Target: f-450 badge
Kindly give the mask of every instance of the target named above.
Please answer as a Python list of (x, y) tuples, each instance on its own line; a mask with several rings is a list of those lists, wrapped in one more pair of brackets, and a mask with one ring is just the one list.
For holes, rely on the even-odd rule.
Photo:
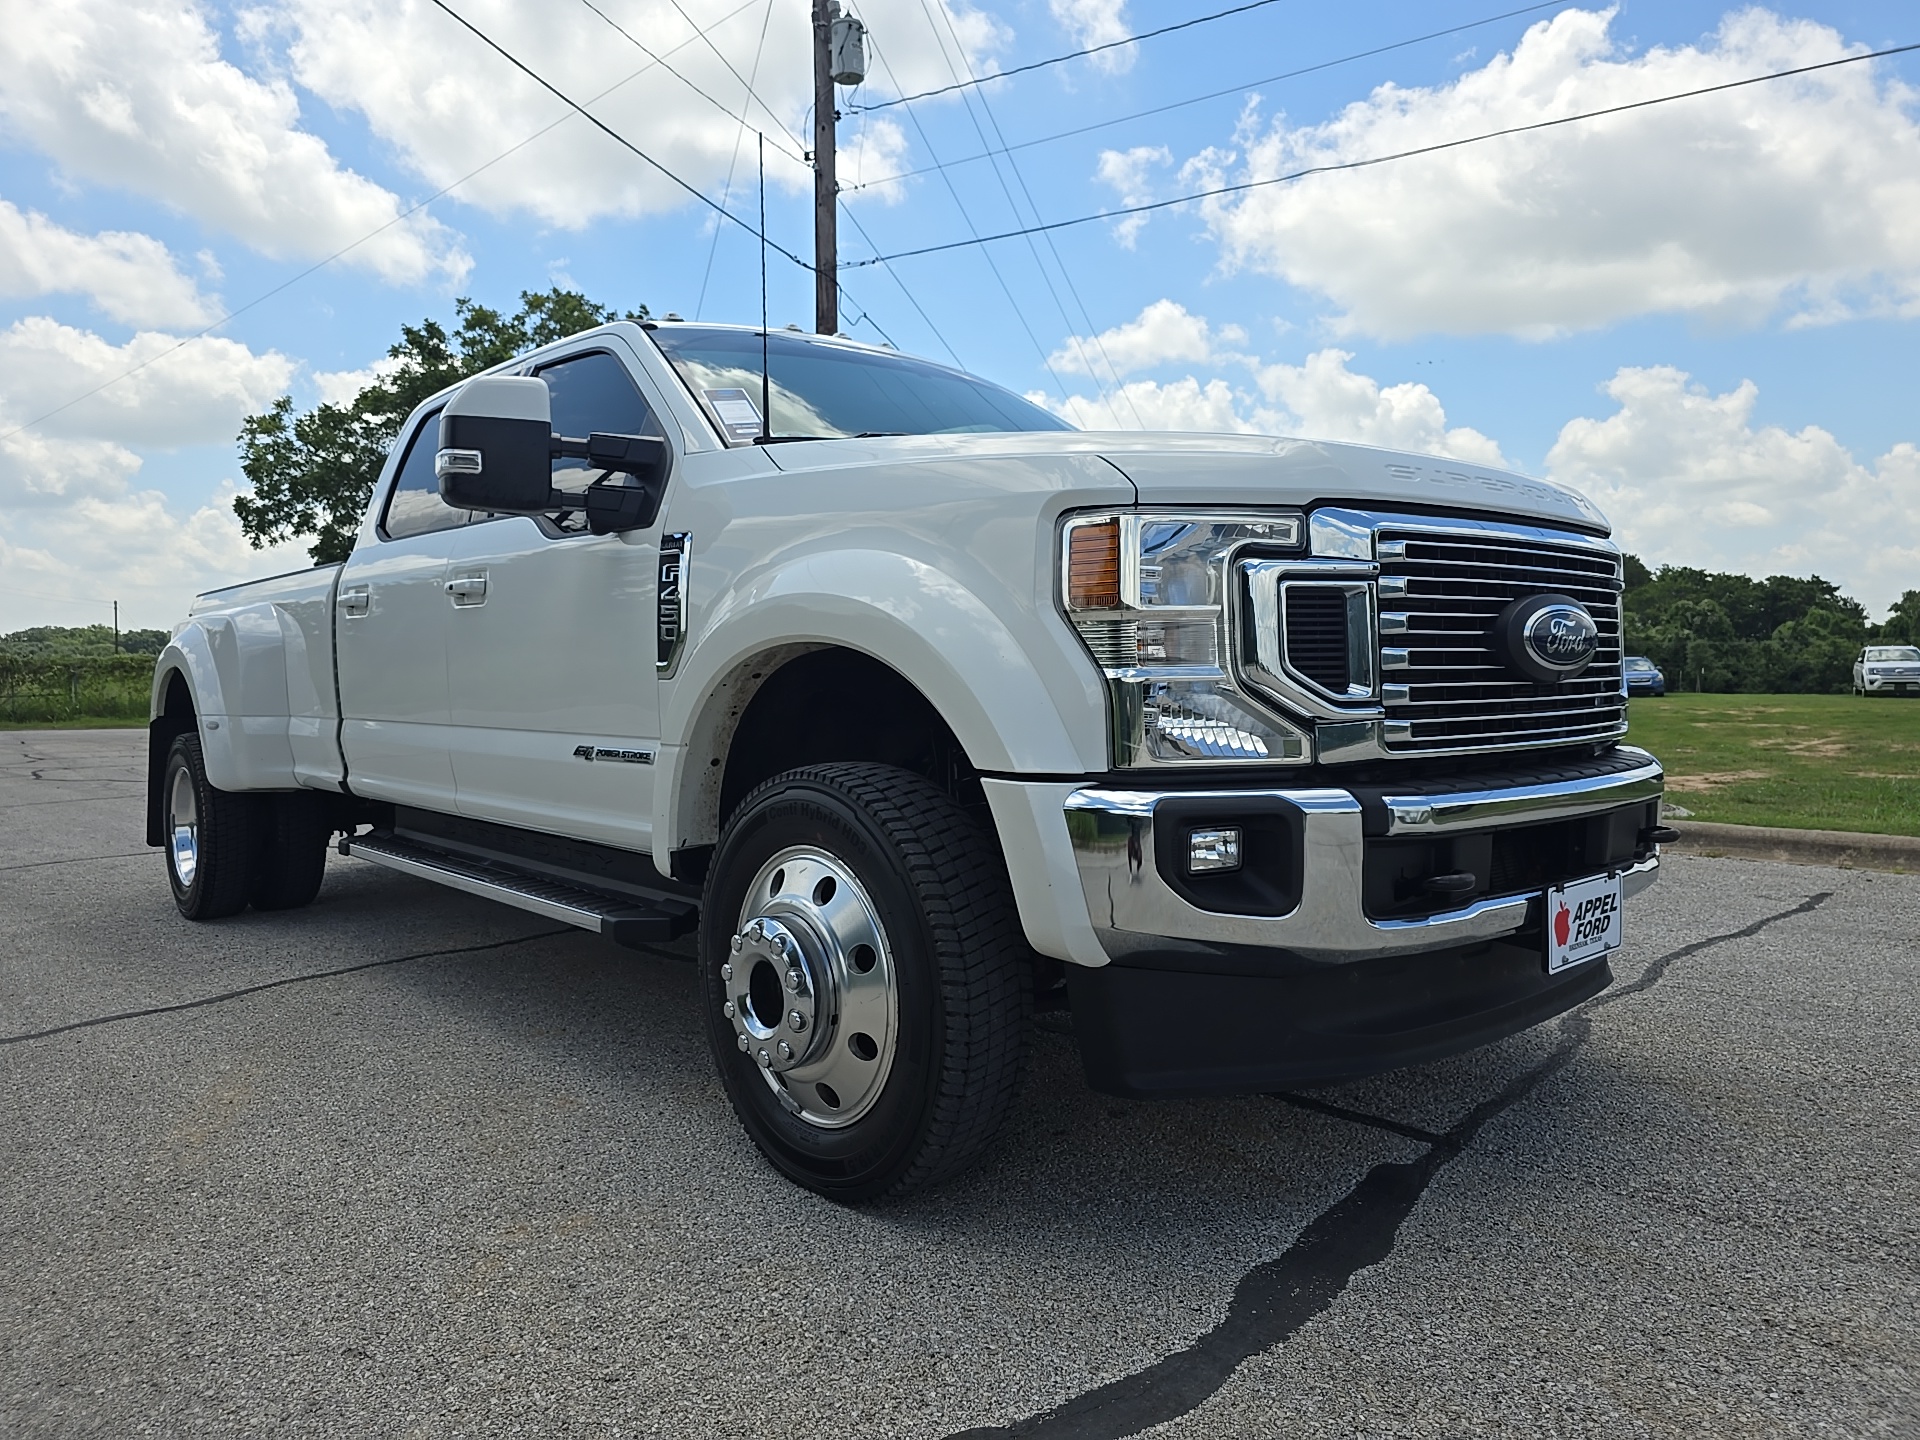
[(590, 744), (579, 744), (573, 751), (574, 757), (590, 761), (607, 761), (632, 764), (651, 765), (655, 759), (655, 753), (652, 749), (640, 748), (626, 749), (601, 747)]

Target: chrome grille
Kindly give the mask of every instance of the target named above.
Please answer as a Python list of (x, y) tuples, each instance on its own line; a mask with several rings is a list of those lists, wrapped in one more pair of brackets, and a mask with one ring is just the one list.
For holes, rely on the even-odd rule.
[[(1385, 746), (1399, 753), (1561, 744), (1614, 738), (1625, 731), (1618, 560), (1610, 550), (1524, 535), (1447, 534), (1395, 528), (1378, 532)], [(1495, 651), (1491, 631), (1496, 617), (1513, 600), (1545, 593), (1566, 594), (1583, 603), (1599, 629), (1599, 649), (1586, 671), (1570, 679), (1546, 684), (1513, 673)]]

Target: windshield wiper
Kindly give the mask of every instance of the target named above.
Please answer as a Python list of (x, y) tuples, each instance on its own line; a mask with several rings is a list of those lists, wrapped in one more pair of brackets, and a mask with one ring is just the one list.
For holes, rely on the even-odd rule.
[(881, 438), (905, 436), (913, 432), (889, 431), (865, 431), (850, 435), (756, 435), (751, 443), (758, 445), (793, 443), (808, 441), (822, 441), (847, 438)]

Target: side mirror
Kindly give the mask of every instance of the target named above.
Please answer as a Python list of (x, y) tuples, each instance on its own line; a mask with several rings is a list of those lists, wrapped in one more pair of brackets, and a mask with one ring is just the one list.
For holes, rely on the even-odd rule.
[[(453, 507), (509, 514), (539, 514), (559, 510), (584, 511), (594, 534), (641, 528), (653, 521), (662, 494), (669, 451), (664, 441), (651, 437), (598, 434), (582, 439), (565, 438), (552, 433), (550, 390), (539, 377), (481, 376), (466, 382), (442, 410), (435, 468), (441, 497)], [(597, 480), (580, 493), (553, 489), (551, 462), (560, 457), (583, 459), (593, 468), (632, 477), (632, 483), (618, 486)]]
[(551, 415), (550, 393), (546, 382), (536, 377), (476, 377), (456, 391), (442, 412), (435, 468), (442, 498), (455, 508), (532, 513), (549, 508)]

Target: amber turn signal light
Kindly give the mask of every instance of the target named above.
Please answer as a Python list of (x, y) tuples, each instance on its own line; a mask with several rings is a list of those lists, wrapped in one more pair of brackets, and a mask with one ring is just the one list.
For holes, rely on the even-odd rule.
[(1067, 560), (1067, 604), (1071, 610), (1108, 610), (1120, 608), (1120, 525), (1116, 518), (1076, 525), (1069, 532)]

